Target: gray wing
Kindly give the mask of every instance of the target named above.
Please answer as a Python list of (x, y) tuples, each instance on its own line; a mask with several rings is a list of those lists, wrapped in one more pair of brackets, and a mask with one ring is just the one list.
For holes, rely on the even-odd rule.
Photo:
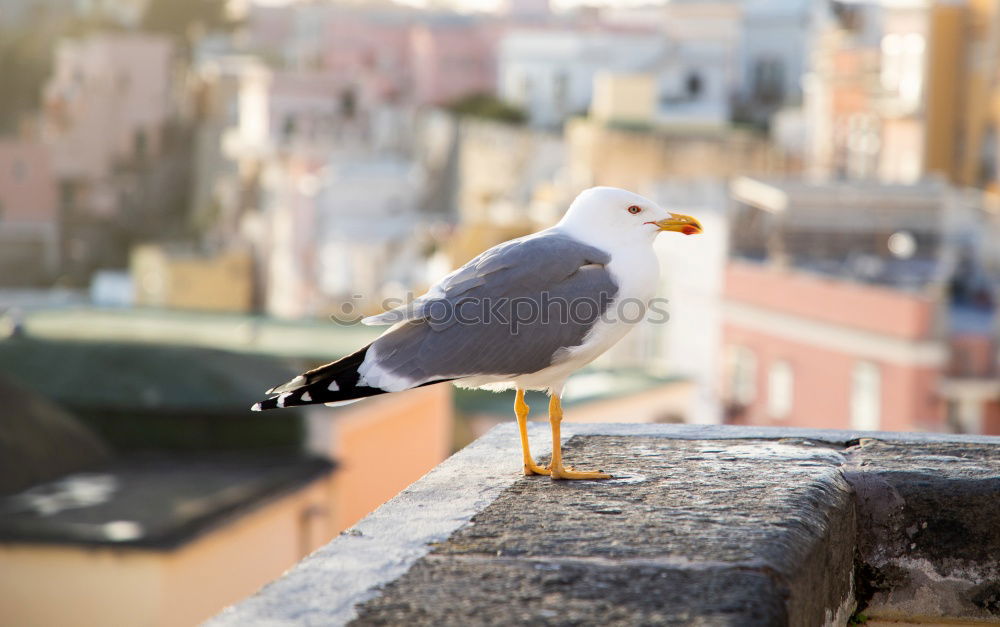
[(418, 384), (432, 380), (480, 375), (511, 375), (532, 373), (551, 365), (559, 350), (580, 345), (590, 329), (610, 305), (619, 289), (606, 268), (610, 255), (563, 234), (555, 233), (513, 240), (489, 250), (453, 274), (408, 309), (393, 310), (403, 322), (376, 340), (372, 345), (379, 368)]

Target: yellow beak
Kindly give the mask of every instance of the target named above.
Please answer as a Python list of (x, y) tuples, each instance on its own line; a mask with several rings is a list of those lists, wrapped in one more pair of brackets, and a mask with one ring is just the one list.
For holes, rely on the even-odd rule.
[(703, 232), (702, 226), (696, 218), (682, 214), (675, 213), (671, 213), (669, 218), (648, 223), (656, 225), (662, 231), (677, 231), (689, 235), (698, 234)]

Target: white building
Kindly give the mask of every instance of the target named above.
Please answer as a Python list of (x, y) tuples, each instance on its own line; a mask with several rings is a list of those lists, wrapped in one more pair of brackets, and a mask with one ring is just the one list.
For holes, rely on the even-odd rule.
[(336, 301), (348, 299), (363, 309), (383, 310), (382, 300), (389, 297), (402, 297), (404, 289), (421, 286), (425, 281), (425, 263), (422, 249), (420, 202), (425, 185), (422, 172), (413, 162), (398, 157), (377, 156), (366, 158), (341, 159), (331, 163), (324, 172), (323, 183), (317, 195), (317, 233), (319, 240), (317, 277), (319, 289), (326, 298)]
[(602, 71), (633, 72), (654, 70), (662, 66), (668, 50), (665, 38), (660, 34), (624, 32), (561, 30), (516, 30), (507, 34), (501, 42), (499, 55), (498, 92), (502, 99), (522, 107), (533, 125), (544, 127), (557, 127), (568, 117), (586, 112), (591, 104), (595, 74)]
[(802, 78), (807, 70), (808, 58), (815, 13), (824, 8), (809, 0), (744, 0), (742, 12), (742, 37), (740, 53), (740, 100), (745, 104), (768, 113), (782, 106), (800, 104), (802, 99)]
[(652, 88), (643, 90), (643, 97), (653, 101), (635, 108), (651, 112), (649, 120), (635, 120), (657, 125), (672, 124), (715, 126), (727, 124), (731, 117), (731, 104), (739, 84), (739, 69), (737, 61), (741, 34), (741, 15), (739, 2), (689, 2), (681, 1), (654, 8), (609, 10), (602, 14), (605, 30), (514, 30), (504, 37), (500, 46), (498, 92), (501, 98), (525, 109), (532, 125), (555, 128), (571, 116), (586, 112), (592, 105), (595, 79), (603, 80), (605, 88), (613, 82), (615, 76), (645, 76), (652, 80)]
[(327, 312), (347, 318), (384, 309), (383, 299), (404, 297), (406, 289), (426, 286), (426, 266), (422, 235), (424, 223), (420, 203), (424, 186), (422, 172), (412, 161), (389, 155), (352, 155), (333, 155), (324, 164), (303, 159), (272, 160), (267, 165), (263, 181), (262, 209), (256, 235), (261, 247), (264, 269), (265, 307), (269, 314), (289, 318), (320, 315)]
[(663, 122), (672, 123), (706, 125), (725, 125), (731, 120), (731, 105), (739, 86), (739, 68), (737, 59), (741, 40), (741, 3), (731, 0), (705, 1), (675, 0), (663, 6), (663, 29), (670, 42), (667, 65), (661, 79), (660, 102), (660, 117)]

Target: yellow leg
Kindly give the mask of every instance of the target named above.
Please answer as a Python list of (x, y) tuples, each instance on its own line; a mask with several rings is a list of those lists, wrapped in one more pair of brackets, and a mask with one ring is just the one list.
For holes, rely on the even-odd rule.
[(550, 474), (552, 479), (609, 479), (612, 475), (602, 472), (585, 472), (575, 471), (563, 466), (561, 452), (561, 423), (563, 415), (560, 397), (553, 393), (550, 398), (549, 413), (552, 435), (552, 457), (550, 467)]
[(530, 409), (524, 400), (524, 390), (517, 388), (515, 402), (515, 412), (520, 433), (524, 464), (524, 473), (526, 476), (535, 475), (550, 475), (548, 468), (542, 468), (535, 464), (530, 452), (527, 430), (527, 419)]

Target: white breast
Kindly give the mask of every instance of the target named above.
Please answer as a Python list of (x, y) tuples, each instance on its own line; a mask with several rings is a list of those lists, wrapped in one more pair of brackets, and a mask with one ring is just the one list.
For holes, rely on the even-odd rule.
[(637, 247), (633, 249), (614, 253), (608, 268), (618, 286), (618, 293), (606, 312), (595, 324), (580, 345), (566, 350), (554, 360), (553, 365), (541, 371), (517, 378), (516, 382), (519, 387), (534, 389), (553, 387), (557, 394), (568, 376), (592, 361), (612, 347), (643, 319), (650, 300), (655, 293), (659, 278), (659, 264), (651, 247)]

